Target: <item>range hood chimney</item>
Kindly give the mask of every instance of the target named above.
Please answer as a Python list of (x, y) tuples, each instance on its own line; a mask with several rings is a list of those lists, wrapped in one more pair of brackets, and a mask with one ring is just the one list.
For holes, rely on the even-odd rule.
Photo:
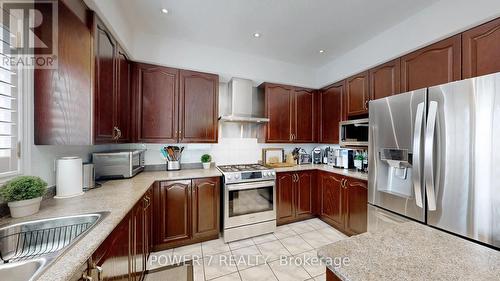
[(232, 78), (228, 85), (228, 91), (227, 102), (229, 106), (229, 113), (220, 116), (219, 120), (226, 122), (239, 122), (262, 123), (269, 122), (269, 118), (264, 118), (264, 95), (253, 88), (253, 83), (251, 80), (239, 78)]

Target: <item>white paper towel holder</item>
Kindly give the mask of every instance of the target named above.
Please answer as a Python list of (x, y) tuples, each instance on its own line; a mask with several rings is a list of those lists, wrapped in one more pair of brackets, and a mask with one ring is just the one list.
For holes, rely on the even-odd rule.
[(81, 158), (71, 156), (73, 157), (62, 157), (56, 160), (56, 196), (53, 197), (56, 199), (62, 199), (76, 197), (84, 194), (83, 189), (83, 178), (82, 174), (83, 168), (83, 162)]

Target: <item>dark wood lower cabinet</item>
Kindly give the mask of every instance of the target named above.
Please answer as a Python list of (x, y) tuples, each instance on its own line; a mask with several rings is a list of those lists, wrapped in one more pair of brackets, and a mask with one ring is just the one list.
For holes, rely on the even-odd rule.
[(220, 190), (220, 182), (219, 178), (205, 178), (201, 179), (176, 181), (164, 181), (155, 184), (153, 205), (155, 221), (154, 226), (154, 250), (161, 250), (191, 244), (197, 242), (218, 238), (219, 234)]
[(277, 224), (279, 225), (314, 217), (314, 207), (316, 195), (314, 185), (314, 179), (315, 171), (302, 171), (300, 172), (286, 172), (278, 173), (276, 183), (277, 205)]
[(326, 270), (326, 281), (341, 281), (341, 279), (334, 274), (331, 270), (327, 269)]
[(93, 254), (90, 263), (102, 269), (102, 280), (134, 280), (139, 281), (143, 279), (146, 266), (147, 259), (151, 251), (149, 245), (149, 238), (152, 232), (151, 227), (151, 188), (136, 204), (133, 208)]
[(321, 207), (320, 208), (320, 218), (342, 232), (348, 235), (353, 235), (366, 232), (367, 220), (367, 181), (361, 180), (348, 177), (344, 177), (333, 173), (320, 172), (319, 181)]

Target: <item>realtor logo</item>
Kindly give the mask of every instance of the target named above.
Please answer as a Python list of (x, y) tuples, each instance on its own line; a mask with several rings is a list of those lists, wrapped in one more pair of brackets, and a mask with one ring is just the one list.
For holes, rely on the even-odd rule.
[(0, 43), (1, 45), (1, 53), (5, 55), (1, 57), (0, 66), (10, 69), (14, 67), (44, 69), (52, 69), (57, 68), (58, 32), (57, 27), (58, 17), (57, 0), (19, 0), (15, 1), (7, 0), (0, 0), (2, 15), (2, 23)]

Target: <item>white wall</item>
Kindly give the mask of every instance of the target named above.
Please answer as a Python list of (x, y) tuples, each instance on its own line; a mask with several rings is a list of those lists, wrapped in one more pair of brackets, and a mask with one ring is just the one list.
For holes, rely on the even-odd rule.
[(133, 58), (138, 61), (151, 63), (193, 70), (215, 73), (221, 75), (221, 81), (227, 81), (232, 77), (237, 77), (250, 79), (257, 83), (264, 82), (276, 82), (299, 86), (309, 87), (314, 86), (315, 80), (315, 73), (314, 69), (293, 64), (237, 52), (226, 49), (200, 45), (184, 41), (170, 39), (144, 33), (136, 33), (134, 39), (133, 54)]
[(441, 0), (423, 10), (397, 25), (385, 31), (317, 70), (317, 87), (322, 87), (377, 65), (453, 35), (492, 19), (500, 16), (500, 0)]

